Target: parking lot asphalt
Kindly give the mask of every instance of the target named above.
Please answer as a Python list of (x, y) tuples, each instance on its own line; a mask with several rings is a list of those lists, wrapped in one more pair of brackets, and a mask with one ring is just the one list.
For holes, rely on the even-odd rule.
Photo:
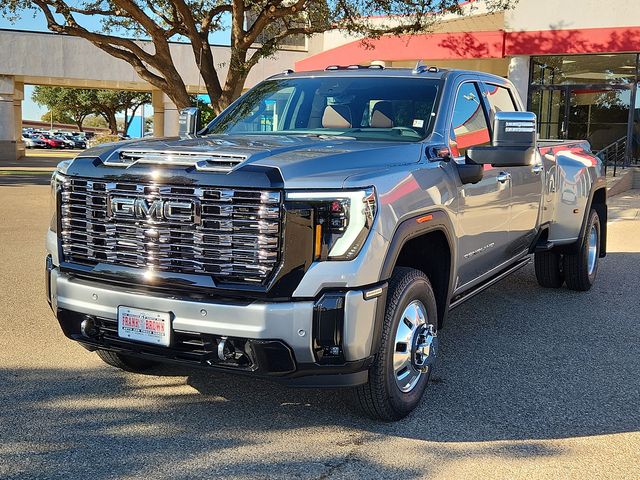
[(162, 367), (147, 375), (122, 373), (64, 337), (46, 303), (43, 279), (45, 230), (48, 220), (48, 189), (31, 176), (9, 184), (0, 180), (0, 402), (0, 478), (93, 479), (127, 478), (180, 479), (203, 478), (493, 478), (590, 478), (640, 478), (640, 196), (637, 190), (612, 200), (608, 256), (602, 260), (596, 286), (588, 293), (540, 289), (529, 266), (453, 311), (441, 335), (440, 361), (421, 407), (409, 417), (397, 423), (377, 423), (353, 414), (343, 391), (293, 390), (276, 384), (222, 374)]

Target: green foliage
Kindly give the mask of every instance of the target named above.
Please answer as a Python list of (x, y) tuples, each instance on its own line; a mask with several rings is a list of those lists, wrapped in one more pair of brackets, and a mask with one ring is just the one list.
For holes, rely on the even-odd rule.
[[(75, 124), (75, 121), (67, 112), (53, 111), (53, 118), (53, 122), (56, 123)], [(51, 116), (52, 112), (51, 110), (41, 116), (41, 121), (50, 123), (52, 120)]]
[(106, 134), (108, 135), (97, 135), (90, 140), (90, 145), (93, 146), (99, 145), (107, 143), (112, 143), (120, 141), (120, 138), (116, 135)]
[(108, 124), (104, 118), (96, 114), (92, 114), (85, 118), (83, 125), (87, 127), (102, 128), (108, 128)]
[(99, 115), (103, 120), (102, 125), (111, 129), (112, 133), (116, 134), (118, 128), (116, 118), (117, 113), (133, 110), (134, 114), (141, 104), (151, 102), (151, 94), (147, 92), (125, 91), (98, 89), (79, 89), (43, 86), (35, 86), (32, 98), (35, 103), (46, 106), (54, 113), (54, 122), (64, 118), (68, 120), (64, 123), (75, 123), (80, 129), (83, 125), (85, 120), (91, 115)]

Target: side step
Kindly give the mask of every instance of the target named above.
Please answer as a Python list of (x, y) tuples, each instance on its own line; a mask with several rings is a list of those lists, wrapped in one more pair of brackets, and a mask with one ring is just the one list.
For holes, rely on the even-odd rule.
[(530, 263), (531, 259), (530, 257), (526, 257), (510, 267), (477, 286), (473, 289), (458, 296), (450, 303), (449, 310), (453, 309), (469, 299), (480, 293), (516, 271)]

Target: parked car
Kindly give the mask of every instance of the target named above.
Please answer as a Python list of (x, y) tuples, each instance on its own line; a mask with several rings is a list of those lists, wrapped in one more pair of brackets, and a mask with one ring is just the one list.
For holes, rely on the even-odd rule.
[(74, 136), (70, 135), (64, 135), (57, 137), (63, 141), (65, 148), (78, 149), (86, 149), (87, 145), (85, 140), (79, 137)]
[(62, 140), (58, 139), (55, 137), (48, 134), (43, 134), (38, 137), (38, 138), (47, 144), (47, 148), (60, 148), (60, 149), (64, 148), (64, 144)]
[(42, 140), (41, 140), (36, 136), (32, 136), (27, 134), (23, 134), (22, 136), (22, 140), (25, 145), (26, 149), (39, 148), (46, 148), (47, 144)]
[[(202, 130), (196, 129), (196, 112), (189, 109), (181, 114), (181, 138), (102, 145), (61, 164), (52, 179), (53, 198), (58, 202), (47, 237), (46, 286), (49, 301), (65, 335), (97, 353), (104, 362), (128, 371), (143, 371), (162, 361), (268, 378), (297, 386), (350, 387), (363, 411), (377, 419), (397, 421), (419, 405), (438, 357), (438, 338), (449, 311), (533, 261), (540, 286), (585, 291), (594, 284), (601, 256), (606, 256), (607, 208), (604, 169), (586, 141), (537, 140), (536, 115), (525, 111), (514, 86), (504, 78), (483, 73), (419, 67), (414, 70), (346, 67), (322, 72), (284, 73), (258, 84)], [(568, 182), (578, 185), (575, 199), (560, 195)], [(513, 322), (526, 305), (513, 305)], [(541, 295), (525, 282), (519, 283), (533, 295)], [(563, 302), (567, 295), (555, 295), (548, 301)], [(477, 306), (492, 308), (490, 300)]]

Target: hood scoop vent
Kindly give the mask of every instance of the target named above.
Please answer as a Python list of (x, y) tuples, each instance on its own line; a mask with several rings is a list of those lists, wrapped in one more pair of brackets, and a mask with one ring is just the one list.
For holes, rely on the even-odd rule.
[(230, 172), (238, 165), (246, 160), (246, 156), (242, 155), (214, 152), (216, 153), (179, 151), (164, 151), (144, 150), (140, 149), (134, 150), (119, 149), (113, 152), (103, 163), (106, 166), (119, 167), (123, 167), (127, 168), (133, 165), (142, 163), (147, 164), (178, 166), (188, 166), (195, 167), (198, 171), (219, 172)]

